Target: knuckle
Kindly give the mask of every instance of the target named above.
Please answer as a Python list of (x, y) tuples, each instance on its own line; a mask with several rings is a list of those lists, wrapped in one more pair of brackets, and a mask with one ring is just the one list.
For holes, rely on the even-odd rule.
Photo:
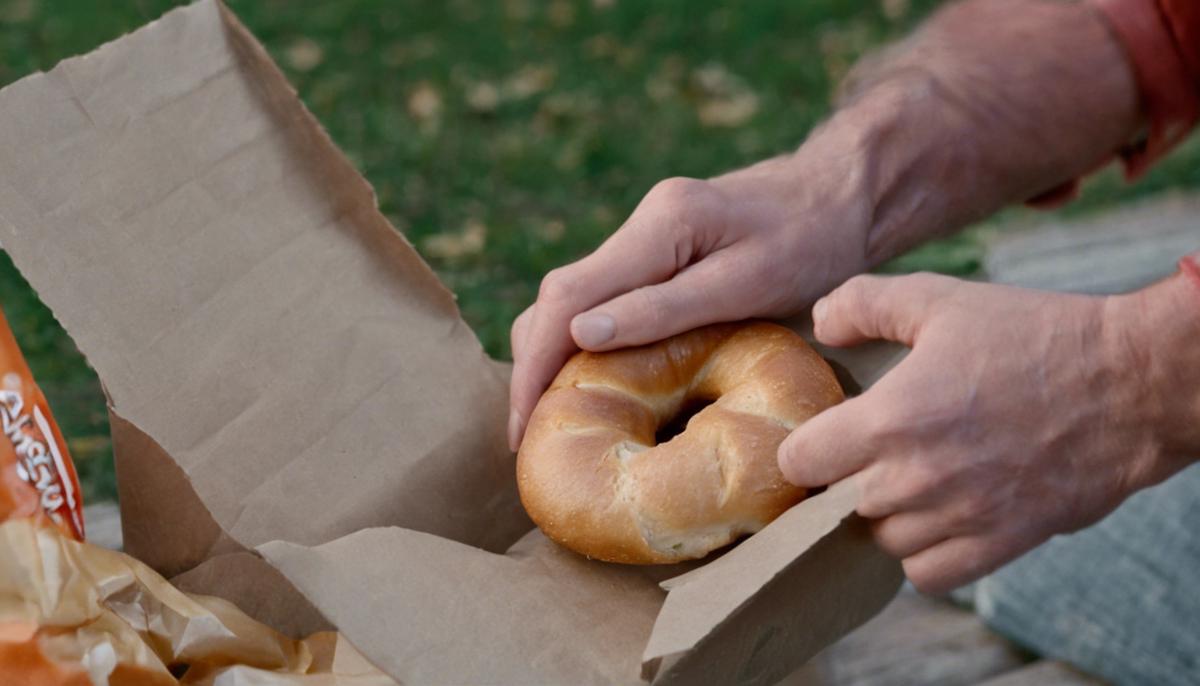
[(956, 519), (960, 526), (976, 530), (993, 528), (995, 524), (1006, 521), (1008, 517), (1007, 507), (1000, 499), (986, 492), (971, 492), (961, 495), (961, 503), (957, 509)]
[(866, 289), (870, 287), (873, 281), (876, 277), (869, 275), (861, 274), (854, 276), (847, 280), (837, 289), (832, 294), (835, 299), (845, 299), (850, 300), (862, 298)]
[(978, 525), (988, 518), (993, 506), (987, 500), (986, 496), (974, 495), (968, 495), (965, 497), (961, 497), (957, 506), (952, 509), (952, 517), (957, 525)]
[(926, 568), (913, 558), (907, 558), (902, 561), (902, 566), (906, 576), (919, 593), (930, 595), (936, 595), (942, 591), (940, 584), (935, 574), (929, 572)]
[(637, 288), (633, 293), (636, 298), (635, 315), (647, 322), (656, 321), (666, 316), (670, 311), (670, 304), (667, 297), (662, 288), (651, 286)]
[(921, 502), (928, 498), (928, 494), (936, 488), (936, 481), (926, 471), (917, 471), (907, 470), (895, 478), (894, 491), (897, 501), (906, 505)]
[(950, 479), (946, 469), (941, 465), (927, 459), (915, 459), (908, 464), (907, 493), (914, 498), (922, 498), (945, 488)]
[(885, 493), (881, 491), (878, 487), (868, 485), (861, 488), (856, 512), (861, 516), (868, 519), (878, 519), (887, 515), (889, 509), (887, 504), (888, 500)]
[(857, 275), (848, 280), (831, 294), (830, 298), (835, 308), (844, 312), (854, 313), (863, 311), (868, 303), (869, 298), (868, 294), (878, 282), (879, 277), (868, 275)]
[(858, 478), (859, 500), (857, 510), (860, 515), (871, 519), (875, 519), (882, 516), (887, 499), (887, 485), (890, 478), (889, 470), (885, 466), (877, 464), (862, 471)]
[(660, 219), (652, 224), (656, 229), (671, 232), (677, 240), (691, 236), (700, 227), (711, 220), (714, 215), (713, 190), (707, 181), (683, 177), (674, 177), (658, 182), (647, 196), (647, 202), (656, 217)]
[(892, 444), (896, 439), (909, 431), (912, 426), (912, 418), (909, 412), (902, 403), (889, 402), (876, 407), (865, 420), (866, 424), (866, 438), (874, 445)]
[(539, 288), (539, 300), (552, 303), (560, 303), (568, 300), (575, 289), (576, 279), (570, 269), (565, 267), (560, 267), (549, 272), (543, 279)]
[(671, 177), (658, 182), (647, 195), (647, 199), (658, 205), (666, 207), (680, 207), (689, 205), (706, 192), (707, 183), (699, 179), (684, 177)]
[(925, 294), (932, 300), (940, 300), (951, 291), (959, 282), (956, 278), (930, 272), (918, 272), (899, 277), (893, 282), (897, 286), (907, 290)]
[(873, 537), (877, 546), (887, 554), (896, 557), (900, 550), (900, 542), (897, 535), (893, 529), (887, 525), (892, 519), (882, 519), (880, 520), (875, 520), (872, 530)]
[(524, 334), (532, 317), (532, 306), (522, 312), (514, 321), (510, 329), (510, 342), (514, 350), (520, 347), (523, 342)]
[(909, 285), (916, 286), (935, 286), (939, 285), (942, 279), (946, 278), (941, 275), (927, 271), (921, 271), (901, 276), (898, 280)]

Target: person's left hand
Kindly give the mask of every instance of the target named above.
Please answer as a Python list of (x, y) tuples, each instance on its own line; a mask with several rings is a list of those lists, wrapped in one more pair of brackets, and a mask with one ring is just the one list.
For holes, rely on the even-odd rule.
[(982, 576), (1057, 533), (1075, 530), (1101, 519), (1132, 492), (1166, 478), (1186, 464), (1164, 439), (1164, 396), (1151, 385), (1162, 364), (1135, 334), (1151, 315), (1143, 297), (1103, 298), (1045, 293), (923, 274), (901, 277), (855, 277), (814, 306), (817, 339), (829, 345), (846, 346), (877, 338), (908, 344), (913, 352), (867, 392), (813, 418), (793, 432), (779, 449), (780, 466), (788, 479), (803, 486), (822, 486), (853, 475), (861, 492), (858, 513), (873, 520), (875, 538), (885, 551), (901, 559), (908, 577), (920, 591), (940, 593)]

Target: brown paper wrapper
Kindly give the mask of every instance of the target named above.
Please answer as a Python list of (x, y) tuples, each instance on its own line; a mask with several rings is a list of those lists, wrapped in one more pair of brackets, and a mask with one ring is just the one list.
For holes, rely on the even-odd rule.
[(325, 632), (297, 642), (255, 621), (228, 602), (218, 598), (182, 593), (145, 565), (127, 555), (72, 540), (59, 531), (25, 518), (0, 524), (0, 683), (12, 685), (71, 686), (90, 684), (169, 686), (177, 683), (192, 686), (221, 683), (249, 683), (270, 686), (394, 686), (395, 682), (371, 665), (337, 634)]
[[(94, 365), (110, 397), (126, 550), (193, 591), (228, 597), (258, 620), (299, 636), (332, 624), (379, 667), (402, 683), (714, 683), (770, 684), (883, 607), (902, 581), (900, 566), (874, 547), (855, 510), (856, 494), (849, 484), (810, 498), (728, 553), (663, 586), (679, 569), (645, 571), (589, 561), (553, 545), (532, 527), (517, 498), (513, 457), (506, 447), (507, 368), (489, 359), (457, 311), (453, 296), (377, 208), (372, 190), (307, 111), (267, 53), (223, 5), (202, 0), (83, 57), (0, 91), (0, 244)], [(870, 379), (870, 370), (845, 360), (854, 377)]]

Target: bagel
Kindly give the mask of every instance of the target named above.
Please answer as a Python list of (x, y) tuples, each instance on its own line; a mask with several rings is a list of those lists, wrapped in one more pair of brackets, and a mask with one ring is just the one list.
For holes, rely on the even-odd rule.
[[(650, 345), (602, 353), (579, 352), (568, 361), (532, 412), (517, 458), (518, 487), (524, 508), (543, 533), (554, 541), (591, 558), (628, 564), (663, 564), (698, 558), (760, 529), (804, 497), (806, 491), (787, 482), (777, 467), (776, 450), (788, 433), (809, 418), (845, 398), (830, 365), (799, 336), (783, 326), (762, 322), (709, 325)], [(676, 436), (657, 443), (656, 434), (682, 415), (687, 427)], [(689, 419), (686, 412), (705, 405)]]

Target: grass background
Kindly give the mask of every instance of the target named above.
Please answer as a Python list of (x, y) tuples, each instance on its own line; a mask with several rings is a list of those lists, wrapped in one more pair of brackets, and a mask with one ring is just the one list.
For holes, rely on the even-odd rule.
[[(532, 300), (542, 274), (586, 253), (613, 231), (654, 181), (671, 175), (708, 176), (795, 147), (826, 113), (831, 90), (857, 56), (907, 31), (939, 3), (928, 0), (826, 0), (738, 2), (727, 0), (399, 0), (230, 0), (229, 4), (279, 61), (309, 107), (376, 187), (384, 213), (412, 240), (459, 297), (464, 314), (492, 355), (507, 357), (509, 322)], [(0, 301), (61, 424), (91, 500), (116, 497), (107, 422), (99, 382), (58, 325), (0, 251)], [(100, 3), (75, 0), (0, 0), (0, 85), (84, 52), (152, 20), (179, 2), (151, 0)], [(1058, 214), (1093, 211), (1164, 189), (1200, 187), (1200, 144), (1192, 141), (1134, 186), (1125, 186), (1112, 169), (1091, 180), (1082, 199)], [(978, 227), (950, 240), (928, 245), (884, 268), (890, 271), (932, 270), (966, 275), (978, 270), (983, 248)], [(1012, 209), (989, 225), (1001, 225), (1029, 213)]]

